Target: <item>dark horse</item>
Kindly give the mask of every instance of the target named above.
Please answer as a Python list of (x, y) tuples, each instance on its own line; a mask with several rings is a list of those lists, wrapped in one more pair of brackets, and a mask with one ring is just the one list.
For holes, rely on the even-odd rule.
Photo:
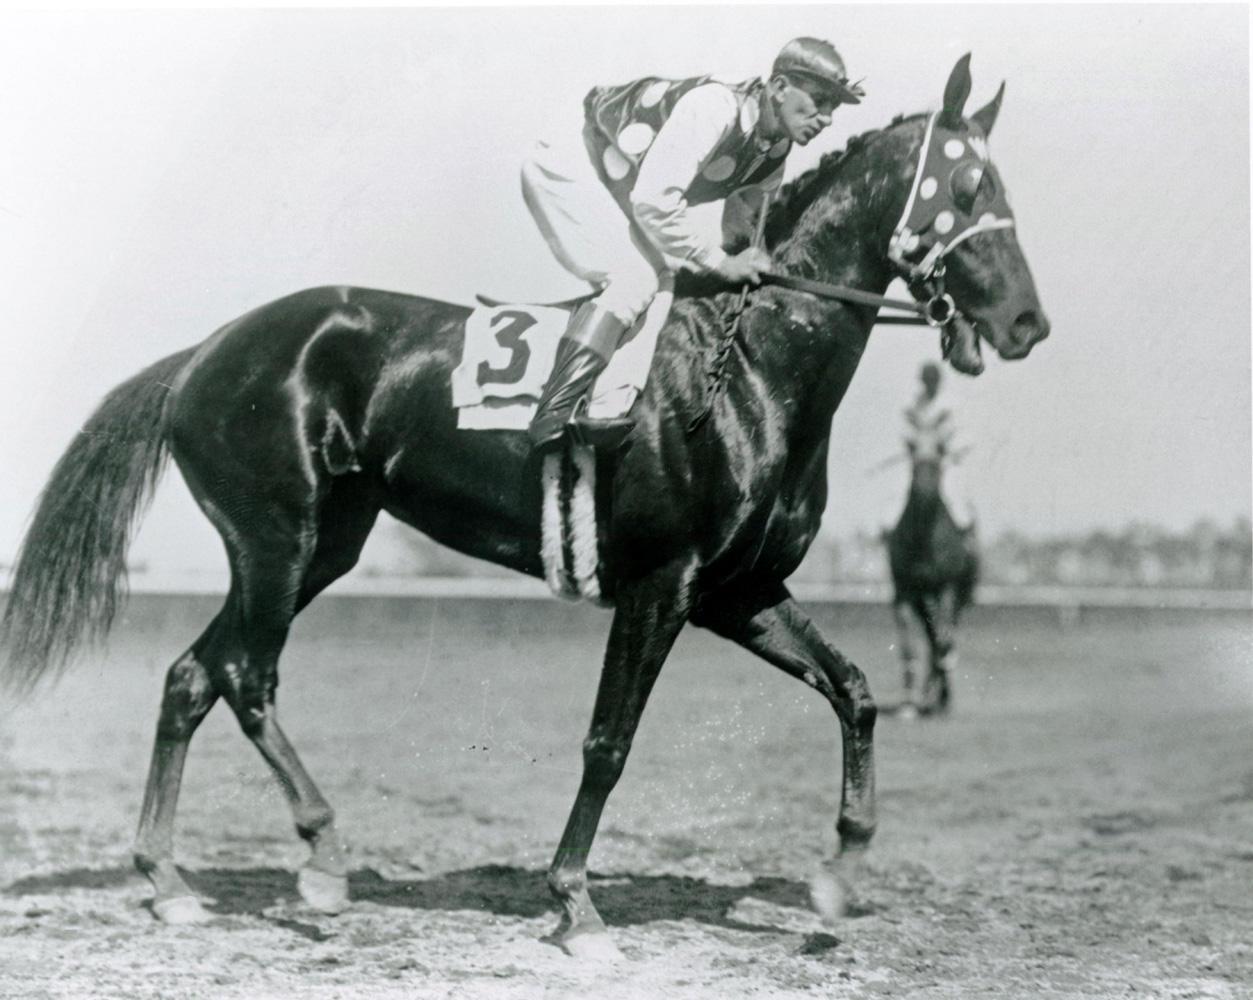
[[(224, 539), (232, 580), (221, 611), (168, 671), (135, 847), (135, 862), (155, 886), (154, 912), (168, 920), (203, 919), (204, 911), (176, 869), (171, 846), (175, 805), (190, 738), (220, 696), (276, 773), (312, 853), (298, 880), (304, 899), (331, 912), (346, 904), (346, 860), (332, 812), (278, 725), (275, 708), (278, 660), (294, 615), (354, 564), (380, 509), (459, 551), (541, 577), (541, 507), (521, 484), (529, 464), (525, 433), (459, 430), (450, 401), (450, 374), (460, 359), (467, 308), (416, 296), (330, 286), (296, 293), (237, 318), (200, 344), (163, 359), (113, 390), (63, 456), (43, 494), (22, 549), (5, 615), (9, 682), (22, 689), (61, 664), (82, 641), (107, 629), (120, 597), (130, 525), (171, 453), (199, 505)], [(645, 703), (680, 629), (689, 621), (742, 645), (820, 692), (833, 706), (843, 733), (842, 795), (837, 826), (842, 852), (865, 849), (875, 828), (872, 747), (876, 709), (862, 672), (824, 641), (784, 586), (818, 529), (827, 494), (826, 471), (830, 426), (875, 324), (876, 309), (771, 286), (754, 292), (723, 360), (720, 390), (710, 392), (706, 364), (740, 295), (732, 289), (678, 300), (660, 340), (627, 451), (601, 463), (603, 577), (614, 612), (577, 797), (547, 878), (565, 911), (561, 941), (572, 954), (593, 954), (614, 947), (587, 891), (586, 862), (603, 808), (623, 769)], [(897, 272), (884, 251), (911, 192), (929, 116), (920, 114), (862, 137), (796, 182), (772, 212), (767, 238), (779, 270), (882, 294)], [(977, 331), (1006, 359), (1022, 359), (1049, 330), (1013, 229), (995, 229), (964, 240), (947, 255), (947, 288)], [(967, 121), (961, 112), (970, 88), (967, 58), (954, 69), (941, 113), (951, 129), (987, 134), (1001, 96)]]
[[(912, 470), (907, 502), (896, 525), (886, 536), (894, 594), (892, 607), (903, 665), (904, 697), (897, 714), (929, 714), (947, 711), (950, 699), (950, 682), (956, 625), (963, 610), (970, 605), (979, 573), (979, 559), (973, 523), (963, 528), (954, 521), (941, 493), (943, 465), (949, 459), (944, 438), (935, 428), (926, 428), (908, 444)], [(911, 638), (909, 617), (911, 610), (921, 624), (928, 643), (928, 665), (920, 700), (915, 700), (914, 687), (916, 656)]]

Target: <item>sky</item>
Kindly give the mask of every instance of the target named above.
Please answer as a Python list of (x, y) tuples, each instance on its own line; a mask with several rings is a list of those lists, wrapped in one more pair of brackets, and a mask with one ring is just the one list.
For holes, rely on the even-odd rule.
[[(476, 292), (523, 301), (544, 301), (585, 291), (548, 253), (521, 200), (517, 168), (531, 142), (576, 117), (589, 87), (648, 76), (748, 78), (766, 73), (779, 47), (798, 34), (830, 38), (868, 95), (789, 161), (789, 177), (896, 115), (936, 109), (955, 59), (972, 52), (972, 111), (1007, 83), (1004, 105), (989, 144), (1016, 211), (1018, 234), (1054, 332), (1023, 362), (989, 361), (978, 379), (947, 372), (944, 390), (969, 449), (960, 482), (987, 538), (1009, 529), (1040, 536), (1149, 523), (1180, 530), (1205, 517), (1226, 525), (1250, 512), (1249, 22), (1247, 5), (826, 5), (634, 6), (11, 12), (0, 14), (0, 268), (6, 347), (0, 385), (0, 562), (11, 562), (39, 489), (76, 430), (108, 390), (154, 360), (195, 343), (251, 308), (301, 288), (331, 283), (393, 289), (469, 304)], [(900, 449), (901, 411), (916, 390), (918, 365), (939, 355), (936, 334), (915, 328), (879, 327), (833, 425), (826, 531), (838, 537), (892, 523), (903, 501), (906, 469), (869, 470)], [(172, 569), (225, 566), (220, 543), (171, 468), (132, 551), (136, 558)]]

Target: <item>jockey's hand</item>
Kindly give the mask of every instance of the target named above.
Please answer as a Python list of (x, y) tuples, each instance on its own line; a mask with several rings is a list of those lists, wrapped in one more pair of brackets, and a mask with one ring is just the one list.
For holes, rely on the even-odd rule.
[(727, 256), (718, 267), (714, 269), (717, 274), (729, 283), (736, 284), (750, 283), (756, 285), (760, 283), (762, 274), (771, 271), (771, 257), (761, 248), (750, 247), (737, 254)]

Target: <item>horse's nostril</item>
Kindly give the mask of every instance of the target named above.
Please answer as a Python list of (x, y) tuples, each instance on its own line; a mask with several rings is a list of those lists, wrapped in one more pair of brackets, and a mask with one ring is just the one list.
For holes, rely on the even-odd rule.
[(1047, 338), (1050, 332), (1050, 324), (1044, 316), (1033, 310), (1020, 314), (1015, 320), (1012, 328), (1011, 335), (1015, 342), (1023, 347), (1028, 347), (1043, 339)]

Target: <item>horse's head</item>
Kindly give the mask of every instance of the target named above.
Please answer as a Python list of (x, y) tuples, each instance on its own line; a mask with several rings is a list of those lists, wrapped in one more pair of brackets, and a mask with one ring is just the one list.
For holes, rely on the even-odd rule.
[(988, 156), (987, 139), (999, 111), (1004, 84), (990, 103), (966, 119), (962, 111), (971, 88), (968, 54), (957, 62), (946, 86), (942, 110), (928, 117), (909, 195), (889, 245), (889, 257), (917, 295), (939, 301), (944, 294), (950, 295), (958, 313), (1005, 359), (1021, 359), (1050, 332), (1026, 261), (1016, 238), (1013, 217), (1000, 176)]

